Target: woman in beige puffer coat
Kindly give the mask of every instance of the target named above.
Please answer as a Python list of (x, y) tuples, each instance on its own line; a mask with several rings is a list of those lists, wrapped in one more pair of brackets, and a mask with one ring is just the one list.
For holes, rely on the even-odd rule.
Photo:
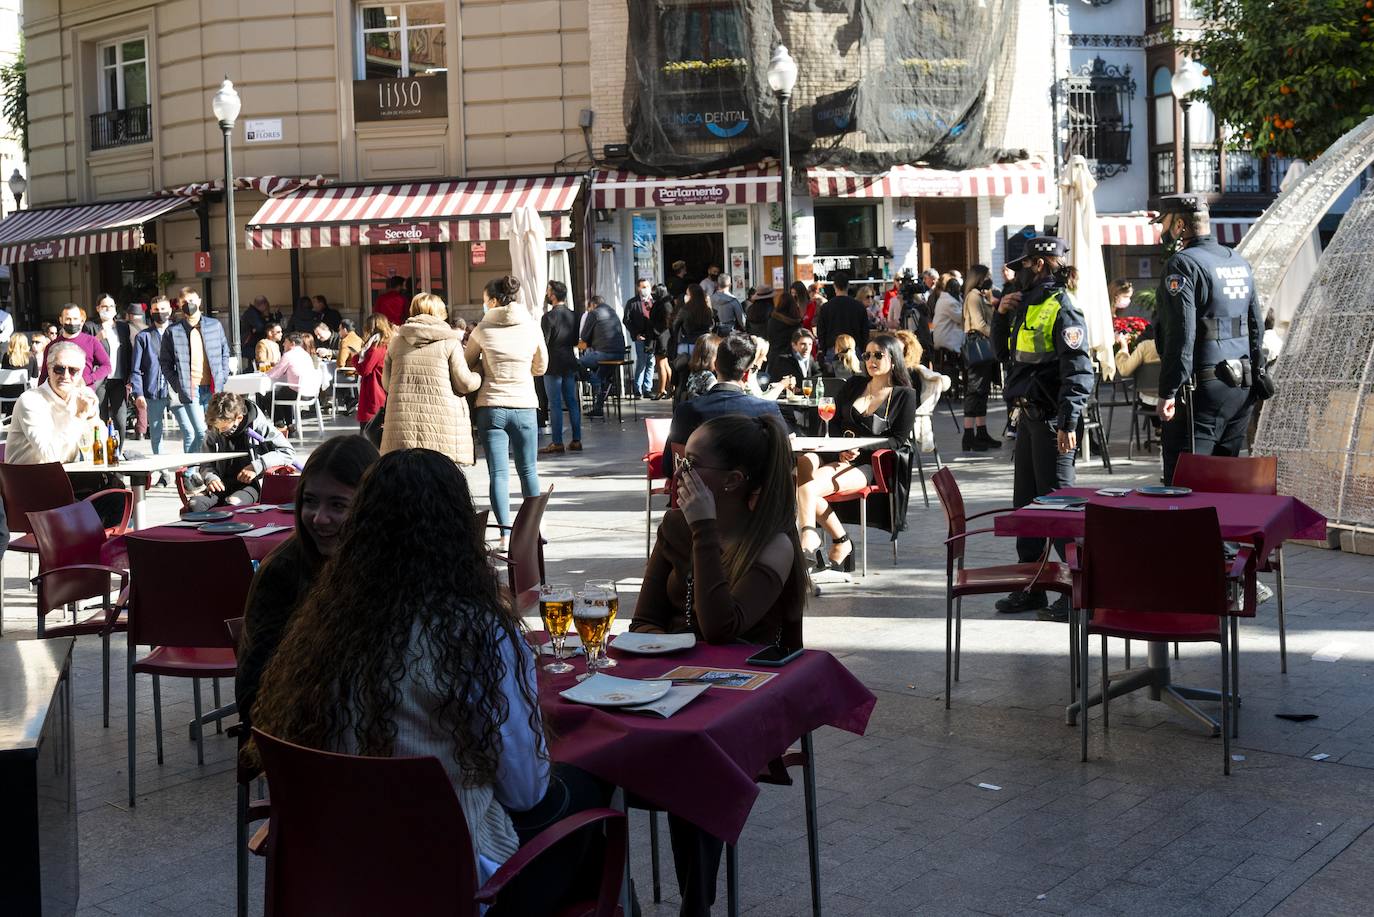
[(464, 396), (480, 387), (481, 375), (469, 367), (464, 355), (462, 335), (447, 325), (447, 307), (435, 294), (422, 293), (412, 299), (409, 318), (395, 333), (388, 349), (381, 381), (388, 394), (380, 450), (383, 454), (407, 448), (425, 448), (444, 453), (462, 467), (476, 464), (468, 405)]

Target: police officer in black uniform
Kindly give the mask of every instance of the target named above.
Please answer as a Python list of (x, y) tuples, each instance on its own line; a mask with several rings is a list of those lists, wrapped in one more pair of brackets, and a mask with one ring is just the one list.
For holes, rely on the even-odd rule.
[(1238, 456), (1244, 447), (1247, 428), (1264, 363), (1261, 352), (1263, 321), (1251, 266), (1234, 251), (1217, 243), (1211, 235), (1207, 203), (1195, 195), (1187, 194), (1164, 198), (1159, 219), (1165, 244), (1176, 249), (1166, 263), (1157, 301), (1157, 335), (1162, 367), (1157, 411), (1162, 421), (1163, 481), (1170, 484), (1179, 455), (1187, 451), (1207, 455)]
[[(1013, 503), (1018, 507), (1029, 504), (1034, 498), (1073, 484), (1077, 426), (1093, 387), (1093, 374), (1084, 319), (1065, 287), (1069, 267), (1062, 262), (1068, 248), (1061, 238), (1039, 235), (1027, 241), (1022, 259), (1012, 264), (1017, 271), (1017, 292), (1003, 294), (993, 319), (993, 338), (999, 360), (1011, 363), (1003, 387), (1009, 408), (1020, 409), (1015, 446), (1014, 490)], [(1043, 590), (1013, 593), (995, 604), (999, 613), (1015, 613), (1047, 608)], [(1017, 554), (1021, 563), (1037, 563), (1046, 549), (1045, 538), (1017, 538)], [(1041, 617), (1067, 621), (1067, 598)]]

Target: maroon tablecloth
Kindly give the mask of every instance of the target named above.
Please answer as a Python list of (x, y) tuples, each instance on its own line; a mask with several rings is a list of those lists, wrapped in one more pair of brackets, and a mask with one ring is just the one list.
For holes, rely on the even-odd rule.
[[(1054, 491), (1055, 495), (1075, 495), (1087, 497), (1090, 502), (1109, 506), (1160, 510), (1194, 508), (1209, 506), (1216, 507), (1222, 535), (1225, 540), (1251, 542), (1264, 554), (1291, 538), (1325, 539), (1326, 518), (1292, 496), (1195, 492), (1183, 497), (1159, 497), (1134, 494), (1122, 498), (1098, 495), (1093, 488), (1065, 488)], [(994, 528), (996, 535), (1059, 538), (1082, 538), (1084, 530), (1084, 513), (1037, 509), (1034, 504), (995, 517)]]
[[(273, 549), (291, 535), (294, 529), (294, 514), (288, 511), (273, 510), (261, 513), (235, 514), (235, 521), (251, 522), (256, 528), (279, 524), (293, 527), (261, 537), (243, 539), (251, 559), (257, 561), (265, 559)], [(164, 525), (140, 530), (136, 534), (167, 540), (191, 540), (209, 537), (196, 528)], [(127, 569), (128, 564), (123, 535), (108, 541), (102, 548), (102, 563)]]
[(736, 843), (759, 791), (754, 778), (803, 735), (826, 724), (862, 735), (877, 699), (830, 653), (810, 650), (779, 670), (745, 665), (745, 659), (758, 649), (742, 645), (710, 646), (702, 644), (690, 651), (662, 656), (634, 656), (610, 650), (620, 664), (607, 674), (640, 679), (660, 676), (681, 664), (777, 673), (776, 677), (752, 692), (711, 687), (669, 720), (567, 702), (559, 696), (586, 669), (579, 656), (573, 672), (553, 677), (540, 669), (541, 706), (553, 737), (551, 752), (555, 760), (574, 764), (663, 810), (680, 815), (728, 843)]

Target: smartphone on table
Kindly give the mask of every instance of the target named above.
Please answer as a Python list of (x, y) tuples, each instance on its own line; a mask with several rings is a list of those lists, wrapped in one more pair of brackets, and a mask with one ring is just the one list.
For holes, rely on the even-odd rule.
[(792, 649), (779, 645), (771, 645), (762, 649), (747, 659), (745, 664), (769, 667), (782, 667), (801, 655), (803, 651), (801, 648)]

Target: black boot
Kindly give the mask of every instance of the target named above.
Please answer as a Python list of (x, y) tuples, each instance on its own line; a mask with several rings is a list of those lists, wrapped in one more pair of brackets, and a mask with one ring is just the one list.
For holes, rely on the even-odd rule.
[(977, 427), (975, 440), (983, 444), (990, 449), (1001, 449), (1002, 442), (991, 437), (985, 425), (980, 425)]
[(965, 428), (962, 440), (962, 452), (985, 452), (988, 448), (986, 444), (979, 440), (972, 429)]

